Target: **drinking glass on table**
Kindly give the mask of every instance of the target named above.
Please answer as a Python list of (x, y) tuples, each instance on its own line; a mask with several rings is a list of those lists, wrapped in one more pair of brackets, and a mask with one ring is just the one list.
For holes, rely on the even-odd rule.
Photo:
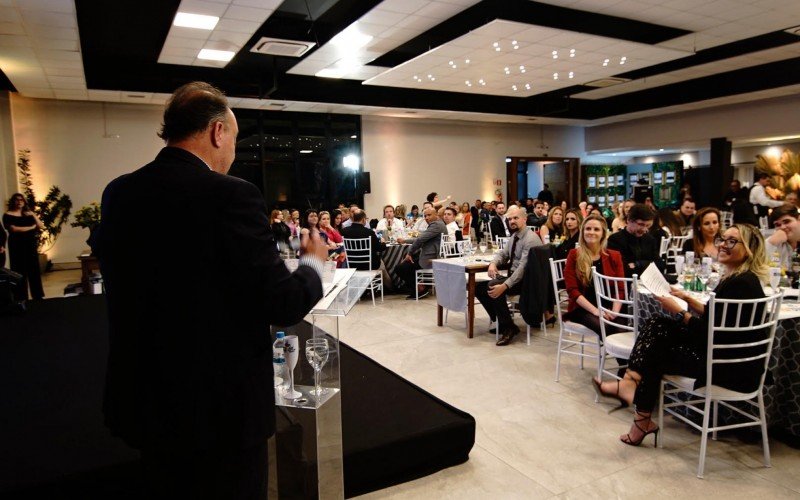
[(320, 373), (323, 367), (327, 362), (329, 357), (330, 351), (327, 339), (321, 338), (314, 338), (306, 340), (305, 350), (307, 360), (314, 370), (314, 382), (315, 386), (314, 393), (318, 401), (320, 396), (323, 392), (320, 387)]
[(481, 253), (481, 254), (485, 254), (487, 249), (487, 244), (485, 240), (481, 240), (480, 244), (479, 245), (479, 249)]
[(680, 276), (683, 272), (685, 259), (684, 256), (683, 256), (677, 255), (679, 256), (675, 256), (675, 266), (676, 274)]
[(300, 392), (295, 390), (294, 377), (294, 370), (298, 362), (299, 340), (297, 335), (290, 335), (285, 337), (285, 356), (286, 364), (289, 370), (290, 380), (290, 386), (284, 396), (287, 399), (296, 399), (302, 396)]
[(705, 282), (705, 287), (708, 293), (713, 292), (718, 285), (720, 281), (720, 274), (717, 272), (712, 272), (709, 277), (706, 283)]
[(771, 267), (769, 270), (769, 277), (770, 285), (772, 288), (774, 293), (778, 293), (778, 287), (780, 283), (781, 277), (781, 269), (777, 267)]
[(710, 266), (701, 265), (697, 272), (697, 276), (698, 280), (702, 283), (703, 287), (703, 294), (704, 296), (708, 295), (707, 284), (711, 275), (711, 271)]

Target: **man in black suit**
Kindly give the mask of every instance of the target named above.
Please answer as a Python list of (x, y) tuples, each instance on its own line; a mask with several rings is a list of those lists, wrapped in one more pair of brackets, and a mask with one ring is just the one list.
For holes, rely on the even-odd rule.
[(660, 243), (648, 232), (654, 223), (655, 213), (647, 205), (637, 203), (630, 208), (626, 219), (626, 227), (608, 237), (607, 247), (620, 252), (624, 265), (626, 277), (630, 278), (634, 274), (641, 275), (652, 261), (662, 272), (666, 270), (666, 266), (660, 256)]
[(492, 217), (489, 223), (490, 231), (493, 239), (495, 240), (499, 237), (510, 237), (512, 232), (506, 217), (506, 205), (502, 202), (497, 202), (496, 207), (496, 215)]
[(160, 136), (167, 142), (154, 161), (109, 183), (103, 195), (100, 231), (96, 249), (106, 285), (110, 341), (104, 405), (105, 420), (112, 433), (142, 452), (148, 496), (162, 498), (266, 498), (267, 440), (274, 432), (274, 398), (270, 325), (291, 325), (301, 320), (322, 296), (321, 270), (328, 251), (315, 233), (309, 239), (297, 270), (291, 274), (280, 259), (261, 193), (253, 184), (226, 175), (235, 157), (237, 122), (222, 92), (207, 83), (195, 82), (178, 88), (167, 104)]

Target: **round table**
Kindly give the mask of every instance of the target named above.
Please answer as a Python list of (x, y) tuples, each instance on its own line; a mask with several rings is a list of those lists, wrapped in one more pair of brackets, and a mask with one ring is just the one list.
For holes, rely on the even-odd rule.
[(380, 256), (383, 263), (395, 289), (400, 289), (404, 286), (404, 282), (395, 272), (396, 267), (401, 263), (409, 252), (411, 245), (409, 244), (387, 244), (385, 249)]

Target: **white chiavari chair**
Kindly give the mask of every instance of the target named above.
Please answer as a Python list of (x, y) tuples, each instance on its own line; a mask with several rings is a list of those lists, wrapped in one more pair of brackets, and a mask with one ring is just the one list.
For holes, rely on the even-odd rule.
[[(348, 268), (357, 268), (362, 267), (374, 272), (372, 269), (372, 259), (371, 238), (361, 238), (357, 239), (343, 238), (346, 259), (345, 261)], [(381, 272), (377, 271), (375, 277), (370, 281), (369, 288), (372, 296), (373, 306), (375, 306), (375, 291), (380, 291), (381, 295), (381, 302), (383, 302), (383, 277)]]

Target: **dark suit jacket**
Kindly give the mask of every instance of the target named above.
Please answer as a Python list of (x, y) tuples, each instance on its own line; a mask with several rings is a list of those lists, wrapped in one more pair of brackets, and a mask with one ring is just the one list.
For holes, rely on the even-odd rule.
[[(353, 224), (341, 230), (342, 238), (353, 239), (371, 238), (372, 264), (372, 269), (374, 270), (379, 269), (381, 263), (379, 254), (384, 251), (386, 247), (384, 243), (381, 242), (374, 231), (360, 224)], [(366, 270), (366, 263), (355, 265), (356, 268)], [(366, 257), (366, 252), (362, 252), (362, 256)]]
[(481, 219), (480, 218), (480, 209), (474, 206), (470, 207), (471, 219), (471, 227), (477, 230), (480, 228)]
[[(634, 274), (641, 275), (651, 262), (655, 262), (658, 268), (664, 273), (666, 267), (659, 254), (660, 248), (660, 242), (655, 239), (651, 234), (647, 233), (643, 237), (639, 238), (624, 229), (615, 233), (608, 237), (607, 248), (618, 251), (622, 256), (622, 260), (625, 265), (625, 277), (632, 277)], [(628, 267), (630, 263), (634, 264), (633, 268)]]
[[(494, 216), (490, 221), (490, 230), (493, 238), (502, 237), (506, 237), (506, 230), (504, 227), (504, 223), (499, 216)], [(509, 235), (513, 234), (509, 229)], [(507, 228), (507, 220), (505, 224)]]
[(289, 325), (299, 322), (323, 294), (319, 276), (311, 267), (301, 266), (291, 275), (278, 255), (262, 197), (254, 184), (211, 171), (200, 159), (183, 149), (164, 147), (153, 162), (110, 183), (103, 194), (101, 223), (97, 248), (107, 292), (110, 342), (104, 406), (105, 420), (111, 431), (135, 448), (185, 449), (242, 449), (262, 442), (274, 432), (274, 398), (270, 325)]

